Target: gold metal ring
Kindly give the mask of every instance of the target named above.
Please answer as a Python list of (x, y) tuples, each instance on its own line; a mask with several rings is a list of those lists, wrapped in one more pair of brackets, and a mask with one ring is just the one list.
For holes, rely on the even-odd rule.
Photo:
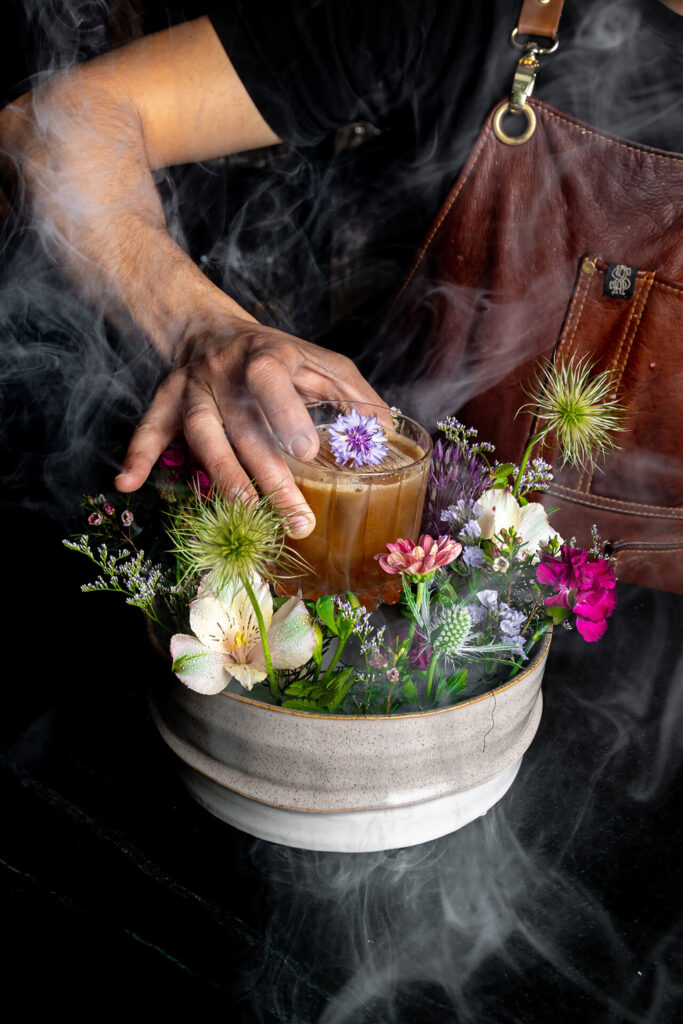
[(550, 39), (551, 45), (547, 47), (543, 47), (529, 41), (523, 43), (519, 41), (519, 35), (518, 28), (516, 27), (512, 30), (510, 39), (513, 46), (519, 50), (533, 49), (535, 53), (543, 55), (553, 53), (558, 49), (559, 43), (559, 36), (555, 32)]
[(505, 100), (499, 104), (494, 113), (492, 121), (492, 125), (494, 133), (497, 139), (506, 145), (513, 146), (517, 146), (522, 145), (530, 139), (536, 128), (536, 117), (535, 112), (531, 106), (527, 104), (520, 111), (526, 116), (527, 124), (526, 128), (519, 136), (511, 136), (504, 132), (502, 125), (502, 120), (504, 116), (510, 112), (510, 105), (509, 101)]

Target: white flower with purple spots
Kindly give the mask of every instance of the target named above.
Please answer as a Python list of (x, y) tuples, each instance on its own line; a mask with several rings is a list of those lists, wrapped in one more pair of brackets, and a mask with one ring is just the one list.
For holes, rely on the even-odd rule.
[[(247, 691), (266, 678), (267, 672), (257, 619), (247, 592), (238, 580), (231, 580), (218, 592), (212, 592), (205, 582), (201, 585), (197, 597), (190, 605), (190, 625), (195, 635), (175, 634), (170, 645), (174, 672), (185, 685), (202, 694), (216, 694), (223, 690), (233, 676)], [(253, 577), (253, 589), (264, 621), (273, 667), (277, 669), (296, 669), (311, 659), (315, 646), (315, 635), (312, 621), (302, 601), (291, 597), (274, 614), (272, 598), (268, 585), (257, 577)]]
[(344, 465), (350, 461), (353, 469), (364, 465), (374, 466), (381, 463), (386, 455), (386, 437), (383, 427), (379, 424), (376, 416), (366, 416), (353, 409), (347, 414), (339, 414), (333, 426), (329, 427), (330, 447), (338, 465)]

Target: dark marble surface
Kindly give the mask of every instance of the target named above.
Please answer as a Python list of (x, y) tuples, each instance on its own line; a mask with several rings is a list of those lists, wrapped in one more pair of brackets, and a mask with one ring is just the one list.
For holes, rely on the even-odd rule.
[(59, 547), (59, 533), (36, 515), (8, 513), (5, 538), (20, 527), (33, 543), (14, 579), (3, 662), (7, 710), (2, 719), (2, 832), (3, 926), (11, 940), (4, 959), (5, 989), (38, 1004), (75, 1009), (154, 999), (155, 1006), (217, 1010), (233, 1021), (303, 1024), (450, 1022), (543, 1024), (572, 1020), (664, 1024), (682, 1019), (681, 908), (682, 599), (627, 586), (602, 643), (587, 646), (577, 634), (556, 636), (549, 657), (542, 724), (512, 790), (490, 813), (454, 835), (418, 847), (381, 854), (337, 855), (290, 850), (250, 838), (213, 818), (187, 798), (175, 781), (173, 761), (149, 721), (145, 695), (148, 681), (167, 670), (147, 644), (143, 618), (106, 595), (79, 595), (86, 564)]

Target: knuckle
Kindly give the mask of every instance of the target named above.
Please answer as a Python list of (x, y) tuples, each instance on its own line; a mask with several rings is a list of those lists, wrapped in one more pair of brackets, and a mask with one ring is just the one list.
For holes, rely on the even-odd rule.
[(202, 427), (211, 419), (210, 414), (204, 405), (194, 404), (190, 404), (184, 409), (183, 416), (183, 424), (186, 429), (192, 431)]
[(246, 384), (250, 386), (269, 380), (278, 375), (282, 372), (282, 364), (275, 354), (268, 349), (263, 348), (250, 353), (245, 361), (244, 373)]

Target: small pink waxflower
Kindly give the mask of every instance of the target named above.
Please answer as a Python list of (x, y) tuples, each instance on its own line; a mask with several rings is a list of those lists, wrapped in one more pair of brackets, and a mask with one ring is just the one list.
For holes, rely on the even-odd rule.
[(99, 526), (103, 521), (102, 515), (98, 512), (94, 512), (88, 516), (88, 523), (93, 526)]
[(417, 544), (408, 539), (399, 539), (394, 543), (387, 543), (389, 554), (380, 553), (374, 556), (384, 571), (390, 574), (405, 574), (411, 577), (423, 577), (432, 575), (436, 570), (454, 561), (462, 551), (462, 545), (445, 534), (435, 539), (427, 534), (422, 534)]
[(395, 668), (391, 668), (386, 671), (386, 675), (389, 682), (393, 684), (397, 682), (399, 678), (399, 671)]
[(121, 521), (124, 527), (129, 527), (132, 523), (134, 518), (133, 513), (129, 510), (125, 510), (121, 515)]
[(106, 502), (103, 507), (103, 510), (107, 515), (112, 516), (115, 512), (115, 508), (111, 502)]

